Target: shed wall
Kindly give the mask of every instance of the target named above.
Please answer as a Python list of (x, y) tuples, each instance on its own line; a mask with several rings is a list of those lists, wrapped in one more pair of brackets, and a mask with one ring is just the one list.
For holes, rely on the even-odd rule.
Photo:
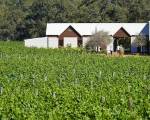
[(64, 37), (64, 47), (66, 47), (70, 45), (72, 47), (74, 47), (72, 48), (78, 47), (78, 38), (76, 37)]
[(131, 53), (136, 53), (137, 51), (137, 47), (135, 47), (134, 42), (134, 40), (137, 38), (134, 36), (132, 37), (131, 38)]
[(82, 44), (83, 42), (83, 47), (85, 47), (87, 42), (89, 41), (90, 37), (83, 37), (82, 40), (83, 40)]
[(48, 37), (48, 47), (51, 48), (58, 48), (59, 44), (59, 40), (58, 37)]
[(113, 46), (114, 40), (112, 36), (111, 39), (112, 40), (110, 44), (108, 45), (107, 46), (107, 52), (110, 53), (112, 52), (110, 51), (114, 51), (114, 44)]
[(26, 39), (25, 42), (25, 46), (28, 47), (32, 47), (43, 48), (47, 48), (47, 37), (43, 37), (41, 38)]
[(149, 22), (149, 42), (150, 40), (150, 20)]

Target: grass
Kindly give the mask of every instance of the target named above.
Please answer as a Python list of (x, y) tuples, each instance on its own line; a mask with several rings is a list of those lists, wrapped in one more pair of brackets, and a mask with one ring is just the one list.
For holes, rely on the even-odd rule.
[(0, 119), (22, 119), (20, 120), (29, 119), (71, 120), (73, 119), (78, 120), (82, 119), (85, 120), (118, 119), (125, 120), (139, 120), (141, 119), (146, 120), (150, 119), (150, 56), (142, 57), (138, 56), (122, 57), (114, 57), (102, 56), (98, 54), (87, 53), (83, 50), (77, 49), (47, 49), (25, 48), (22, 42), (0, 42)]

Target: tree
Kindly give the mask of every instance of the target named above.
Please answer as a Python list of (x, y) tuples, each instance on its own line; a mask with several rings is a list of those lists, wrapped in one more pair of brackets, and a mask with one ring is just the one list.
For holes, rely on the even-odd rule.
[(136, 37), (133, 43), (133, 46), (141, 48), (140, 49), (141, 54), (143, 51), (143, 47), (147, 45), (147, 40), (145, 36), (141, 34), (137, 36)]
[(22, 40), (26, 38), (38, 37), (45, 36), (45, 31), (47, 22), (48, 23), (80, 23), (85, 22), (83, 23), (90, 22), (88, 23), (103, 22), (146, 22), (150, 20), (150, 0), (0, 0), (0, 39), (7, 40), (5, 39), (16, 40)]
[(96, 30), (95, 32), (90, 38), (86, 45), (86, 49), (93, 51), (94, 51), (98, 52), (100, 47), (101, 50), (106, 50), (107, 49), (107, 45), (109, 45), (112, 41), (111, 37), (109, 36), (107, 32), (101, 31), (97, 32)]
[[(128, 13), (127, 9), (123, 8), (119, 6), (113, 6), (113, 8), (108, 10), (108, 14), (110, 18), (113, 22), (122, 22), (120, 21), (125, 22), (127, 21), (127, 17)], [(123, 14), (122, 15), (122, 13), (123, 13)]]
[(26, 12), (23, 12), (22, 10), (23, 8), (20, 2), (19, 4), (18, 1), (14, 0), (12, 1), (6, 1), (1, 3), (0, 6), (0, 24), (1, 22), (0, 26), (1, 30), (0, 28), (0, 39), (6, 40), (7, 39), (15, 40), (19, 39), (20, 41), (20, 36), (23, 32), (23, 35), (24, 33), (25, 32), (20, 29), (23, 25), (23, 22), (26, 16)]

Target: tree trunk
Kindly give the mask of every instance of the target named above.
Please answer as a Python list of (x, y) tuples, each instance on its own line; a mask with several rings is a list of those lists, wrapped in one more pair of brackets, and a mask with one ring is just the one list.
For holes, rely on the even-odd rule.
[(98, 49), (100, 47), (96, 46), (96, 52), (98, 53), (99, 52)]

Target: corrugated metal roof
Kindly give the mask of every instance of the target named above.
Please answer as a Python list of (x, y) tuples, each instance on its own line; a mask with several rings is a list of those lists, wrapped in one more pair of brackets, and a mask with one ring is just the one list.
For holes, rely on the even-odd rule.
[(108, 35), (113, 35), (122, 27), (131, 35), (137, 35), (141, 33), (146, 34), (144, 35), (149, 35), (149, 27), (148, 23), (48, 23), (47, 26), (46, 35), (59, 35), (64, 31), (70, 26), (71, 26), (78, 32), (83, 36), (84, 35), (91, 35), (96, 31), (94, 30), (100, 31), (102, 30), (107, 32), (110, 34)]

